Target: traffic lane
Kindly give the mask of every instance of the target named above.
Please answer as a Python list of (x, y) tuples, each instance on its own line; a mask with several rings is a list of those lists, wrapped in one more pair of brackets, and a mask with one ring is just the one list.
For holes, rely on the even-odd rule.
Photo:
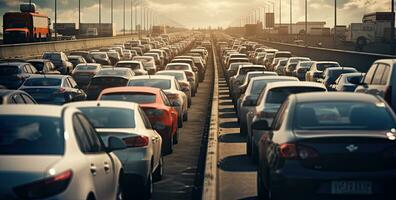
[(240, 134), (239, 125), (237, 121), (237, 117), (231, 97), (229, 95), (229, 89), (225, 79), (223, 76), (223, 72), (219, 63), (219, 133), (219, 166), (218, 164), (219, 172), (219, 182), (218, 186), (219, 198), (220, 200), (241, 199), (256, 199), (257, 195), (256, 184), (257, 168), (246, 154), (246, 137)]
[(193, 192), (196, 173), (199, 160), (201, 142), (207, 120), (209, 110), (208, 109), (210, 103), (210, 99), (213, 77), (213, 66), (210, 60), (211, 56), (209, 59), (204, 82), (200, 83), (196, 96), (192, 100), (192, 105), (189, 109), (189, 118), (187, 122), (184, 122), (183, 128), (179, 129), (180, 136), (179, 137), (179, 143), (173, 147), (173, 153), (164, 157), (164, 175), (162, 180), (154, 184), (154, 192), (152, 196), (152, 199), (164, 200), (191, 199), (193, 198)]

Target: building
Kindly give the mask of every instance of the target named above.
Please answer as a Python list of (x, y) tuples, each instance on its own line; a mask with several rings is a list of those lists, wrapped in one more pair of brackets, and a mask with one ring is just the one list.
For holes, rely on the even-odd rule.
[[(323, 22), (309, 21), (307, 24), (308, 31), (306, 32), (309, 34), (315, 34), (315, 33), (318, 29), (322, 29), (325, 28), (326, 22)], [(293, 24), (292, 25), (292, 34), (297, 34), (304, 33), (305, 31), (305, 22), (298, 22)], [(287, 33), (289, 33), (290, 29), (290, 24), (284, 23), (286, 24), (275, 24), (275, 29), (286, 30), (286, 29), (288, 30)], [(283, 30), (282, 32), (284, 32)]]

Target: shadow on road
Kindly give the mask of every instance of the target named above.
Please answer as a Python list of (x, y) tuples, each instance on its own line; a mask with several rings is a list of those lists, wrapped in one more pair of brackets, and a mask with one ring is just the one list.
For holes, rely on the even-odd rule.
[(229, 105), (233, 105), (233, 102), (231, 101), (222, 101), (224, 102), (220, 102), (219, 105), (224, 105), (225, 106)]
[(237, 200), (257, 200), (260, 198), (256, 197), (248, 197), (239, 199)]
[(242, 143), (246, 141), (245, 137), (241, 136), (239, 133), (230, 133), (228, 134), (224, 134), (220, 136), (219, 137), (219, 142), (228, 143)]
[(221, 113), (228, 112), (231, 113), (229, 112), (235, 113), (234, 108), (220, 108), (219, 111)]
[(239, 128), (239, 125), (237, 121), (233, 121), (229, 122), (224, 122), (220, 123), (219, 127), (222, 128)]
[(218, 116), (221, 118), (235, 118), (238, 116), (234, 113), (223, 113)]
[(252, 172), (256, 171), (256, 166), (251, 162), (250, 158), (246, 155), (236, 155), (232, 156), (226, 157), (219, 162), (219, 168), (225, 171), (236, 172)]

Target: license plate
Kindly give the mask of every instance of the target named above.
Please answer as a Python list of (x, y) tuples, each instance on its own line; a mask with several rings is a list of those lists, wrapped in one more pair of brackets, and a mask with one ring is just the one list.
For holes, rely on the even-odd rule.
[(370, 181), (332, 181), (331, 184), (331, 190), (332, 194), (344, 194), (367, 195), (372, 194), (372, 182)]

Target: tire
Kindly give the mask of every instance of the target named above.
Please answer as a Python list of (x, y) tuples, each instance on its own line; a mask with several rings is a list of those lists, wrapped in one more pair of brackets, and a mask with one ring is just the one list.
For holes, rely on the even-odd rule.
[(170, 134), (169, 142), (166, 143), (166, 145), (167, 145), (165, 150), (164, 151), (164, 155), (168, 155), (172, 153), (173, 151), (173, 142), (174, 144), (173, 140), (173, 136)]
[(183, 117), (183, 121), (188, 121), (188, 112), (184, 113)]
[(143, 198), (139, 198), (137, 199), (142, 199), (147, 200), (151, 198), (153, 190), (153, 177), (151, 173), (150, 172), (146, 185), (145, 184), (144, 188), (143, 192), (141, 196)]
[(178, 144), (179, 136), (179, 130), (177, 127), (176, 132), (173, 136), (173, 144)]
[(183, 120), (184, 116), (180, 116), (182, 117), (178, 117), (178, 128), (182, 128), (183, 126)]
[(251, 155), (253, 163), (258, 163), (258, 150), (255, 144), (254, 145), (254, 141), (251, 146)]
[(126, 193), (125, 195), (122, 183), (123, 176), (121, 175), (119, 175), (119, 182), (117, 186), (116, 200), (121, 200), (128, 199)]
[(192, 104), (192, 99), (190, 97), (188, 100), (188, 108), (190, 108)]
[(163, 157), (161, 156), (159, 161), (159, 165), (158, 165), (156, 170), (154, 171), (153, 176), (153, 181), (157, 182), (158, 181), (162, 180), (163, 175), (164, 171), (164, 167), (163, 169), (164, 164)]
[(247, 156), (251, 156), (251, 143), (249, 137), (245, 137), (247, 138), (246, 147), (246, 152)]

